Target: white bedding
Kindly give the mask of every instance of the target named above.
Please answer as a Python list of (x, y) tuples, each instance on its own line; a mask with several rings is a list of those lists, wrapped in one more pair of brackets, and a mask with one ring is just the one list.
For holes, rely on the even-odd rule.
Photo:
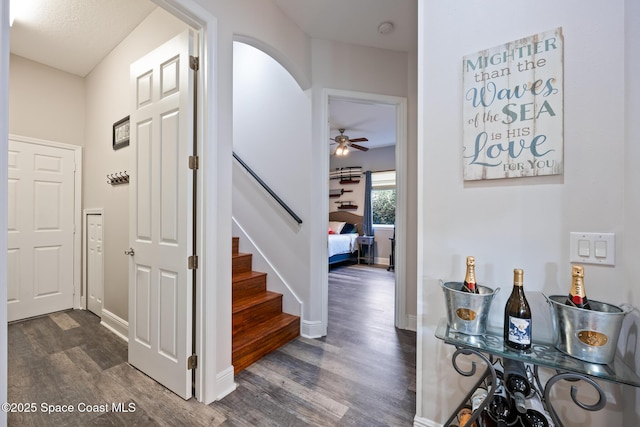
[(357, 244), (356, 240), (359, 234), (353, 233), (349, 234), (328, 234), (328, 256), (330, 257), (337, 254), (350, 253), (354, 252), (357, 248)]

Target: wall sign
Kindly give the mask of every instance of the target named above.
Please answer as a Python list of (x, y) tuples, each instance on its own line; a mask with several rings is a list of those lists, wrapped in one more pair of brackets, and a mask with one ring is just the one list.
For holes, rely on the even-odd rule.
[(563, 42), (562, 27), (541, 33), (465, 56), (463, 60), (463, 171), (465, 181), (563, 174)]

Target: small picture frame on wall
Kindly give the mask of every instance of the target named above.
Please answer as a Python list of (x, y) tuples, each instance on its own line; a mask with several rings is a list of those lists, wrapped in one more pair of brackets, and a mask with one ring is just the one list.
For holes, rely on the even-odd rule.
[(130, 130), (130, 126), (129, 122), (130, 116), (127, 116), (113, 124), (113, 149), (116, 150), (125, 147), (129, 145)]

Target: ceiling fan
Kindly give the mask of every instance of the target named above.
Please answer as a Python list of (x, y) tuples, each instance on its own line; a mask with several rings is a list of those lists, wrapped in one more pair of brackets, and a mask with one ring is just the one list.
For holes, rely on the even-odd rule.
[(344, 136), (345, 128), (338, 129), (341, 134), (335, 137), (330, 139), (336, 142), (338, 145), (333, 155), (342, 156), (347, 155), (349, 151), (349, 147), (351, 147), (365, 152), (369, 150), (369, 148), (363, 146), (355, 143), (360, 142), (365, 142), (369, 140), (366, 138), (358, 138), (350, 139), (346, 134)]

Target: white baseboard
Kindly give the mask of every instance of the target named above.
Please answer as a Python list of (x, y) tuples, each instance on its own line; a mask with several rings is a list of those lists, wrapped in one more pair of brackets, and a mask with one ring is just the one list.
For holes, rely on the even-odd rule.
[(375, 257), (374, 260), (374, 262), (376, 265), (380, 265), (389, 266), (389, 258), (387, 257)]
[(417, 330), (417, 316), (415, 315), (408, 315), (406, 316), (407, 320), (407, 329), (416, 332)]
[(433, 421), (428, 419), (419, 417), (417, 415), (414, 417), (414, 421), (413, 426), (416, 427), (442, 427), (442, 424)]
[(309, 338), (319, 338), (325, 335), (325, 331), (324, 331), (322, 326), (322, 322), (318, 321), (309, 321), (301, 320), (301, 329), (300, 333), (302, 337)]
[(216, 401), (220, 400), (235, 390), (237, 385), (234, 381), (234, 366), (229, 366), (228, 368), (221, 372), (216, 375), (216, 383), (215, 390), (221, 391), (215, 396)]
[(127, 342), (128, 342), (128, 322), (119, 317), (107, 310), (102, 309), (101, 325), (105, 327)]

